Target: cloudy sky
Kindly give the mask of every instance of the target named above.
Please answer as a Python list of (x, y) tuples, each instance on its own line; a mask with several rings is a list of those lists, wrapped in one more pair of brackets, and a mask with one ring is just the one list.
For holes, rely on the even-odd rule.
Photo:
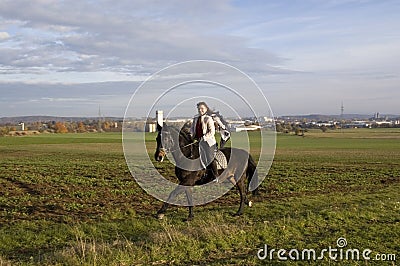
[[(123, 116), (131, 95), (148, 76), (166, 67), (186, 60), (211, 60), (227, 63), (248, 74), (259, 86), (265, 95), (275, 115), (304, 114), (339, 114), (342, 101), (346, 113), (372, 114), (376, 112), (391, 114), (400, 114), (400, 1), (336, 0), (249, 1), (181, 0), (162, 1), (144, 0), (91, 0), (81, 1), (31, 0), (27, 1), (11, 0), (1, 0), (0, 8), (0, 117), (27, 115), (97, 116), (99, 105), (104, 116)], [(213, 97), (213, 90), (205, 88), (204, 94)]]

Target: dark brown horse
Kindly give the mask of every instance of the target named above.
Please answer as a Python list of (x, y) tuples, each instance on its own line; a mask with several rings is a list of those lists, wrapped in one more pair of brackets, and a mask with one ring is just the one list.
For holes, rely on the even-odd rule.
[[(256, 164), (250, 154), (246, 151), (242, 149), (232, 148), (225, 148), (220, 149), (227, 159), (229, 168), (220, 170), (219, 182), (223, 182), (224, 180), (228, 180), (237, 186), (241, 199), (239, 209), (235, 215), (242, 215), (244, 204), (248, 204), (251, 208), (251, 201), (248, 201), (247, 196), (248, 188), (247, 190), (246, 177), (249, 184), (252, 179), (258, 182), (258, 178)], [(168, 126), (164, 123), (163, 128), (158, 127), (157, 144), (155, 155), (155, 161), (162, 162), (166, 154), (170, 152), (174, 158), (175, 162), (178, 162), (188, 158), (193, 159), (199, 158), (198, 144), (193, 143), (188, 128), (187, 124), (180, 130), (172, 126)], [(192, 190), (187, 187), (192, 187), (196, 185), (201, 185), (211, 181), (211, 178), (204, 178), (207, 170), (189, 166), (183, 169), (175, 165), (175, 174), (179, 181), (179, 185), (170, 194), (167, 201), (163, 204), (161, 208), (157, 213), (158, 218), (162, 219), (168, 207), (170, 202), (181, 193), (185, 192), (188, 203), (189, 211), (188, 220), (193, 219), (193, 207)], [(186, 169), (200, 169), (198, 170), (184, 170)], [(257, 188), (253, 193), (257, 194)]]

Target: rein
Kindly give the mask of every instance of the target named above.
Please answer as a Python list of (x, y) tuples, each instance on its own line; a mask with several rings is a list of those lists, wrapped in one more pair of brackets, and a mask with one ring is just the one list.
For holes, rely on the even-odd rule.
[(179, 149), (185, 148), (195, 144), (198, 142), (193, 142), (191, 143), (190, 143), (181, 147), (180, 147), (176, 149), (171, 150), (169, 149), (165, 149), (165, 148), (163, 149), (167, 152), (173, 152), (178, 150)]

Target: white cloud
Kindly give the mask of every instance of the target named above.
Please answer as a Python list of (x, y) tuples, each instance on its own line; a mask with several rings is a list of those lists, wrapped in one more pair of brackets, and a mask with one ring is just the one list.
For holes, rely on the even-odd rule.
[[(228, 1), (221, 1), (217, 3), (210, 1), (174, 1), (167, 4), (159, 1), (121, 1), (117, 4), (112, 1), (102, 1), (94, 5), (89, 2), (82, 2), (71, 4), (56, 1), (44, 9), (42, 2), (31, 1), (22, 8), (21, 3), (14, 1), (3, 1), (0, 5), (0, 11), (4, 17), (26, 21), (24, 28), (31, 30), (23, 37), (30, 44), (28, 49), (24, 53), (29, 56), (22, 58), (20, 56), (8, 62), (11, 66), (22, 67), (30, 67), (35, 65), (61, 67), (68, 68), (72, 71), (98, 71), (106, 68), (116, 70), (130, 66), (143, 65), (147, 67), (150, 72), (165, 66), (172, 62), (176, 62), (194, 59), (210, 59), (228, 62), (252, 62), (262, 60), (269, 64), (281, 61), (277, 56), (262, 49), (247, 48), (245, 39), (226, 35), (214, 35), (211, 30), (223, 22), (226, 15), (233, 9)], [(28, 8), (31, 12), (23, 12)]]
[(5, 40), (10, 38), (10, 36), (8, 32), (0, 32), (0, 41)]
[[(337, 88), (345, 88), (354, 100), (368, 88), (369, 95), (381, 96), (387, 100), (387, 95), (398, 96), (398, 92), (393, 90), (393, 86), (400, 76), (399, 53), (400, 40), (397, 32), (399, 4), (394, 1), (388, 2), (345, 0), (316, 1), (312, 0), (296, 1), (292, 3), (259, 1), (252, 3), (225, 0), (185, 1), (127, 0), (71, 1), (40, 0), (22, 1), (2, 0), (0, 4), (0, 83), (14, 84), (11, 91), (0, 84), (1, 95), (19, 95), (19, 100), (27, 96), (34, 86), (35, 97), (28, 97), (34, 102), (41, 98), (64, 99), (76, 99), (76, 85), (84, 95), (92, 95), (99, 102), (99, 93), (108, 94), (114, 89), (111, 85), (95, 90), (88, 83), (115, 81), (131, 81), (136, 84), (152, 73), (177, 62), (196, 59), (207, 59), (225, 62), (239, 68), (261, 83), (266, 90), (274, 95), (273, 103), (281, 112), (298, 109), (309, 110), (310, 104), (320, 103), (317, 108), (328, 110), (324, 94), (334, 99)], [(391, 99), (384, 107), (395, 109)], [(44, 95), (38, 87), (46, 88)], [(25, 86), (15, 86), (19, 82)], [(300, 104), (292, 104), (300, 99)], [(117, 102), (123, 102), (122, 97)]]

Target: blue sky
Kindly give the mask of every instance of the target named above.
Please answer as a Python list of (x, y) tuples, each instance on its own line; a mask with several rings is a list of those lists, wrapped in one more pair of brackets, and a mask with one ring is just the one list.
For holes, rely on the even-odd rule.
[[(325, 114), (339, 114), (342, 101), (347, 113), (372, 114), (376, 112), (399, 115), (400, 81), (400, 1), (337, 0), (271, 1), (177, 1), (124, 1), (58, 1), (48, 0), (14, 1), (2, 0), (0, 6), (0, 116), (39, 115), (84, 116), (96, 116), (100, 105), (104, 116), (122, 116), (133, 92), (152, 73), (178, 62), (201, 59), (220, 61), (238, 68), (249, 75), (259, 86), (267, 98), (275, 115), (304, 114), (316, 113)], [(213, 90), (204, 88), (205, 95), (213, 96)], [(191, 116), (196, 110), (181, 110)]]

